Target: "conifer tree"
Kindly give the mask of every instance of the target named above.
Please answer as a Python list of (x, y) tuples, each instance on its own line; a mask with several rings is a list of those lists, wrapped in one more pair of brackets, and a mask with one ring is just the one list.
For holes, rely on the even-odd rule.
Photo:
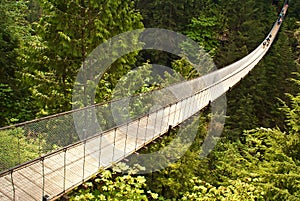
[(20, 78), (20, 75), (23, 67), (19, 62), (18, 58), (20, 54), (19, 48), (22, 47), (30, 34), (31, 28), (29, 24), (26, 20), (27, 3), (24, 0), (16, 1), (1, 0), (0, 7), (0, 109), (0, 126), (6, 125), (20, 121), (24, 121), (33, 118), (31, 112), (33, 108), (30, 104), (30, 95), (27, 87), (22, 85)]
[[(85, 0), (77, 1), (73, 0), (69, 1), (41, 0), (40, 5), (43, 11), (43, 14), (37, 26), (37, 39), (36, 46), (31, 46), (26, 50), (27, 54), (24, 56), (27, 64), (27, 68), (25, 72), (28, 83), (32, 83), (31, 88), (33, 95), (36, 99), (36, 103), (41, 109), (39, 115), (44, 115), (56, 113), (71, 109), (71, 92), (77, 72), (91, 51), (96, 47), (106, 40), (114, 36), (123, 32), (142, 27), (141, 16), (134, 10), (132, 1), (119, 1), (115, 0), (103, 1)], [(124, 59), (128, 64), (120, 62), (116, 64), (115, 72), (118, 76), (111, 76), (104, 82), (108, 86), (114, 83), (116, 78), (130, 68), (129, 62), (131, 64), (133, 55), (129, 55)], [(95, 104), (94, 100), (87, 104)], [(100, 95), (100, 99), (104, 97)]]

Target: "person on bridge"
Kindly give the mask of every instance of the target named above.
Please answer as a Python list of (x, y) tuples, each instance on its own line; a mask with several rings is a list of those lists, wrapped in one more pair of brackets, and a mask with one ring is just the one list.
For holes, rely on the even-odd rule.
[(267, 44), (265, 40), (263, 43), (263, 48), (265, 48), (266, 44)]
[(270, 42), (270, 38), (269, 36), (266, 40), (266, 45), (269, 46)]
[(279, 16), (279, 18), (283, 18), (284, 17), (284, 13), (282, 11)]

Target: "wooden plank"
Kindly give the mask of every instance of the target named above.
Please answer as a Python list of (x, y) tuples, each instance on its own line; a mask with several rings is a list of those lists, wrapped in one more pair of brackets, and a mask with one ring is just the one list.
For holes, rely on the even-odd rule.
[(0, 178), (0, 187), (1, 185), (0, 192), (0, 198), (1, 198), (0, 200), (13, 200), (13, 191), (11, 179), (10, 177), (12, 176), (9, 174), (6, 175), (1, 177)]

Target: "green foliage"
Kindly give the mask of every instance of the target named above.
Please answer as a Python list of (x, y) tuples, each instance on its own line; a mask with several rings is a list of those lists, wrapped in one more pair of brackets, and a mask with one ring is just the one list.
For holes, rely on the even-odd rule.
[[(153, 71), (152, 66), (148, 64), (144, 64), (144, 65), (137, 68), (129, 72), (119, 80), (116, 87), (113, 91), (113, 99), (120, 99), (130, 97), (130, 102), (127, 109), (130, 114), (131, 119), (134, 119), (143, 115), (150, 110), (153, 105), (159, 98), (152, 95), (151, 91), (160, 88), (160, 85), (165, 82), (160, 75), (153, 75)], [(124, 107), (118, 109), (124, 110)], [(125, 116), (128, 117), (128, 114)], [(168, 85), (167, 83), (164, 85)]]
[(185, 32), (187, 36), (193, 40), (198, 42), (201, 47), (202, 47), (212, 55), (212, 56), (216, 54), (216, 51), (220, 44), (219, 41), (219, 34), (223, 31), (225, 24), (223, 16), (218, 12), (215, 11), (215, 13), (211, 14), (207, 10), (203, 10), (205, 11), (198, 17), (196, 17), (192, 18), (191, 22), (188, 26)]
[[(191, 145), (180, 159), (176, 162), (169, 164), (168, 167), (162, 170), (148, 174), (146, 178), (147, 178), (147, 186), (153, 191), (157, 193), (167, 199), (178, 199), (186, 192), (193, 188), (193, 184), (190, 182), (194, 177), (199, 176), (204, 179), (205, 177), (207, 180), (208, 170), (208, 164), (206, 163), (207, 159), (201, 159), (199, 145), (203, 143), (204, 135), (205, 135), (206, 119), (202, 117), (194, 117), (189, 120), (183, 125), (180, 126), (181, 133), (178, 133), (177, 130), (172, 131), (170, 135), (164, 137), (162, 140), (152, 144), (147, 150), (142, 151), (142, 153), (145, 153), (157, 151), (168, 146), (170, 142), (175, 143), (175, 145), (173, 148), (172, 153), (176, 153), (177, 150), (181, 150), (185, 145), (186, 147), (188, 141), (187, 137), (192, 135), (190, 133), (197, 133), (197, 135), (193, 141)], [(155, 163), (155, 157), (153, 161), (149, 161), (149, 163)], [(177, 140), (178, 141), (174, 142), (174, 137), (176, 136)], [(165, 157), (168, 158), (168, 154), (165, 154)]]
[[(136, 4), (138, 9), (140, 9), (145, 27), (163, 28), (180, 32), (199, 43), (199, 45), (211, 54), (211, 56), (214, 56), (220, 44), (219, 41), (221, 33), (224, 32), (225, 26), (225, 19), (222, 13), (223, 9), (211, 0), (200, 0), (196, 1), (192, 0), (182, 1), (164, 1), (160, 0), (150, 1), (142, 1), (138, 0)], [(182, 73), (185, 71), (190, 70), (190, 66), (184, 61), (173, 55), (166, 54), (165, 52), (153, 51), (148, 50), (142, 53), (141, 57), (149, 59), (151, 63), (155, 63), (167, 66), (172, 66), (173, 69), (180, 70), (176, 72)], [(173, 43), (170, 38), (165, 38), (169, 43)], [(190, 51), (188, 55), (192, 55)], [(177, 45), (183, 45), (182, 43)]]
[[(72, 195), (71, 200), (144, 200), (152, 199), (167, 200), (272, 200), (299, 200), (300, 179), (299, 174), (299, 160), (290, 155), (294, 147), (292, 142), (296, 140), (294, 135), (287, 135), (275, 129), (265, 129), (261, 128), (245, 132), (245, 142), (231, 142), (224, 138), (213, 152), (208, 160), (200, 160), (197, 140), (184, 157), (164, 170), (151, 174), (146, 177), (127, 175), (121, 176), (115, 173), (120, 172), (125, 168), (120, 167), (114, 168), (114, 172), (105, 171), (92, 182), (87, 183), (76, 193)], [(150, 189), (156, 193), (152, 193), (145, 189)], [(146, 179), (149, 187), (145, 187)], [(299, 150), (294, 154), (299, 156)], [(152, 150), (156, 147), (150, 146)], [(164, 142), (158, 145), (163, 146)], [(299, 143), (299, 135), (297, 139)]]
[(11, 112), (15, 110), (16, 105), (14, 100), (13, 99), (13, 90), (6, 84), (1, 84), (0, 82), (0, 98), (1, 96), (0, 108), (4, 108), (2, 109), (1, 110), (1, 114), (0, 119), (1, 125), (3, 125), (7, 124), (12, 121), (14, 117), (11, 116)]
[(262, 189), (251, 184), (237, 180), (230, 181), (230, 185), (226, 186), (220, 186), (216, 187), (204, 181), (199, 180), (198, 178), (194, 178), (194, 179), (190, 181), (193, 186), (192, 191), (184, 194), (181, 200), (192, 201), (210, 201), (212, 200), (217, 201), (226, 200), (235, 201), (246, 200), (251, 201), (263, 200), (263, 195), (264, 193)]
[(244, 2), (236, 0), (231, 1), (220, 1), (219, 4), (224, 11), (223, 15), (226, 16), (226, 27), (227, 29), (223, 32), (221, 42), (221, 46), (217, 52), (215, 59), (217, 66), (222, 67), (232, 63), (243, 57), (252, 51), (264, 39), (269, 31), (271, 24), (274, 23), (274, 19), (276, 19), (276, 12), (272, 5), (264, 1), (260, 1), (248, 0)]
[(297, 18), (295, 19), (299, 21), (300, 19), (300, 2), (298, 1), (293, 0), (289, 2), (289, 16), (287, 17)]
[(0, 117), (0, 126), (7, 125), (19, 121), (23, 121), (34, 118), (34, 117), (31, 113), (35, 106), (29, 105), (30, 98), (28, 90), (26, 86), (22, 85), (22, 81), (20, 79), (20, 71), (22, 70), (23, 66), (19, 64), (18, 59), (20, 54), (19, 49), (27, 39), (31, 28), (25, 18), (27, 8), (26, 1), (13, 1), (1, 0), (0, 9), (0, 81), (0, 104), (1, 108)]
[[(146, 181), (145, 177), (141, 176), (124, 175), (120, 175), (119, 172), (129, 168), (121, 164), (113, 168), (113, 171), (107, 170), (101, 171), (99, 175), (90, 182), (83, 183), (83, 188), (79, 189), (78, 191), (71, 194), (69, 200), (73, 201), (96, 200), (108, 200), (117, 201), (121, 200), (136, 201), (146, 201), (150, 199), (157, 199), (158, 195), (149, 191), (146, 192), (144, 189), (146, 186)], [(134, 172), (138, 171), (138, 167), (132, 170)]]
[(179, 60), (177, 60), (172, 62), (172, 67), (175, 71), (181, 73), (179, 74), (185, 78), (185, 79), (189, 80), (195, 78), (199, 76), (199, 72), (197, 72), (195, 68), (191, 65), (192, 64), (185, 59), (183, 58)]
[[(286, 122), (291, 134), (299, 134), (300, 132), (300, 93), (298, 93), (295, 95), (288, 93), (287, 96), (289, 97), (290, 101), (290, 107), (286, 104), (283, 101), (284, 105), (281, 109), (281, 110), (285, 112), (286, 116)], [(298, 86), (300, 86), (300, 79), (290, 79)], [(300, 78), (300, 74), (298, 73), (295, 74)]]
[[(44, 13), (36, 25), (36, 30), (37, 36), (33, 36), (26, 49), (24, 48), (22, 60), (25, 66), (24, 75), (24, 79), (29, 86), (34, 99), (34, 103), (40, 110), (37, 115), (42, 116), (57, 113), (71, 109), (71, 103), (72, 89), (79, 69), (91, 51), (103, 42), (112, 37), (123, 32), (142, 27), (141, 21), (141, 16), (133, 9), (133, 2), (129, 1), (118, 1), (114, 0), (104, 1), (63, 1), (41, 0), (40, 5)], [(115, 62), (109, 74), (100, 82), (96, 100), (92, 97), (80, 104), (86, 105), (107, 100), (108, 94), (117, 81), (120, 76), (127, 72), (134, 60), (136, 53), (132, 53)], [(87, 80), (93, 81), (93, 78), (87, 76)], [(87, 82), (83, 87), (86, 89)], [(104, 88), (107, 90), (99, 91)]]
[[(140, 11), (143, 17), (143, 20), (145, 27), (152, 27), (169, 29), (175, 31), (179, 31), (181, 32), (185, 30), (193, 17), (198, 17), (200, 13), (204, 13), (204, 11), (208, 11), (210, 8), (214, 7), (215, 3), (210, 0), (197, 0), (199, 1), (191, 0), (182, 1), (162, 0), (136, 0), (136, 6)], [(216, 7), (214, 10), (216, 11)]]
[(7, 169), (28, 161), (36, 158), (42, 154), (42, 150), (45, 145), (45, 141), (41, 138), (25, 137), (24, 130), (19, 128), (15, 128), (17, 129), (5, 130), (0, 131), (0, 171)]
[(229, 142), (227, 139), (218, 145), (218, 149), (214, 151), (213, 155), (214, 159), (214, 174), (219, 175), (220, 179), (217, 183), (224, 185), (228, 185), (232, 182), (230, 181), (239, 179), (243, 181), (249, 180), (248, 183), (263, 189), (264, 193), (263, 198), (266, 200), (293, 200), (300, 199), (299, 192), (300, 176), (299, 161), (291, 156), (290, 155), (289, 151), (295, 148), (292, 145), (295, 140), (293, 136), (285, 134), (275, 129), (265, 129), (261, 128), (244, 132), (245, 138), (244, 142)]
[(28, 35), (30, 30), (31, 30), (29, 24), (25, 18), (26, 9), (27, 9), (26, 1), (20, 0), (22, 1), (13, 1), (1, 0), (0, 9), (0, 55), (1, 53), (0, 62), (0, 82), (13, 85), (11, 82), (17, 81), (16, 76), (17, 71), (20, 70), (21, 66), (18, 66), (17, 61), (18, 53), (18, 49), (22, 44)]
[(30, 0), (28, 4), (28, 14), (26, 18), (30, 23), (38, 21), (42, 14), (42, 11), (38, 0)]

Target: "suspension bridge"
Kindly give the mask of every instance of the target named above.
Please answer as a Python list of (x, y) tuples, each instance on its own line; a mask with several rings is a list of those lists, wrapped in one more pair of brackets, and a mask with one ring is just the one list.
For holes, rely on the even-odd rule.
[[(0, 201), (17, 200), (25, 201), (36, 200), (53, 200), (57, 198), (88, 180), (98, 172), (99, 168), (109, 168), (112, 164), (122, 160), (154, 140), (168, 131), (170, 126), (174, 127), (180, 124), (201, 110), (221, 96), (238, 83), (246, 76), (265, 55), (271, 46), (281, 26), (283, 18), (287, 11), (288, 5), (286, 0), (281, 14), (274, 24), (270, 32), (261, 44), (249, 54), (240, 60), (230, 65), (195, 79), (177, 84), (178, 89), (184, 89), (187, 85), (193, 88), (194, 93), (186, 97), (154, 111), (146, 115), (120, 125), (111, 128), (81, 140), (77, 140), (59, 149), (43, 155), (33, 160), (10, 167), (0, 173)], [(71, 118), (76, 111), (70, 111), (62, 114), (44, 118), (2, 129), (3, 130), (13, 129), (20, 127), (32, 133), (37, 132), (34, 125), (39, 124), (43, 126), (47, 125), (52, 122), (57, 122)], [(208, 84), (204, 87), (198, 83), (204, 81)]]

